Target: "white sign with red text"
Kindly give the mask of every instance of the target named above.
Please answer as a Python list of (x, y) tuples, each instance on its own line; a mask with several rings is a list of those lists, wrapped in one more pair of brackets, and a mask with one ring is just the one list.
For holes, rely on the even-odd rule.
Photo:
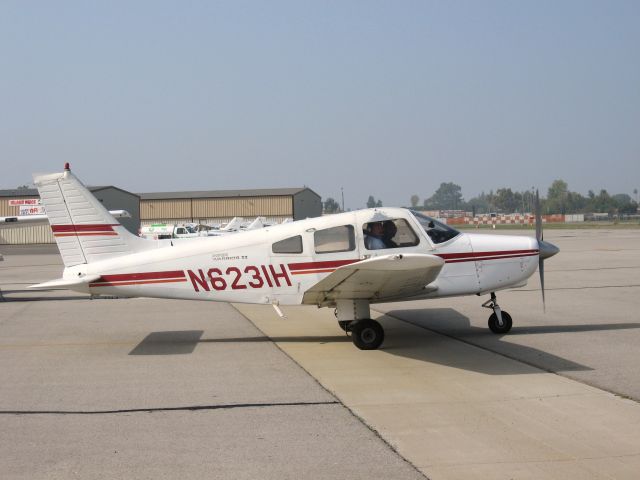
[(9, 202), (9, 206), (37, 206), (41, 205), (41, 201), (38, 197), (34, 199), (10, 199)]
[(45, 215), (46, 213), (44, 206), (40, 205), (33, 205), (35, 206), (27, 205), (19, 205), (19, 216), (38, 215)]

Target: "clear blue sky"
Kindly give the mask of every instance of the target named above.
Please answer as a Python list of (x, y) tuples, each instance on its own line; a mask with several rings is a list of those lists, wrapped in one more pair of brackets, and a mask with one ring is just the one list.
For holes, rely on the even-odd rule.
[(554, 179), (563, 178), (574, 191), (605, 188), (611, 193), (629, 193), (640, 186), (640, 1), (361, 1), (228, 1), (121, 1), (0, 1), (0, 6), (0, 188), (11, 188), (30, 181), (32, 172), (59, 171), (66, 160), (86, 184), (112, 184), (136, 192), (194, 189), (252, 188), (308, 185), (324, 197), (338, 197), (344, 185), (347, 208), (362, 207), (370, 193), (388, 205), (408, 205), (410, 194), (429, 197), (442, 181), (460, 183), (465, 198), (507, 185), (519, 190), (538, 186), (544, 193)]

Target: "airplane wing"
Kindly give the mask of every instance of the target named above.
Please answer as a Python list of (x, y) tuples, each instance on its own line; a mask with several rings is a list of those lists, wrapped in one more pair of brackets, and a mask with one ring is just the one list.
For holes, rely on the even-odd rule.
[(415, 296), (425, 292), (429, 289), (428, 285), (434, 281), (444, 265), (444, 260), (438, 256), (425, 254), (395, 254), (372, 258), (338, 268), (322, 280), (305, 292), (302, 303), (323, 306), (332, 305), (337, 299), (367, 299), (371, 302), (379, 302), (387, 300)]

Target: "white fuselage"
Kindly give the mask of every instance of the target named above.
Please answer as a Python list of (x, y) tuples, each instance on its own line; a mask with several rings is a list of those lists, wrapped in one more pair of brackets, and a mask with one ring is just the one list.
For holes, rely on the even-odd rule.
[[(411, 213), (405, 209), (383, 208), (357, 211), (294, 222), (226, 236), (194, 239), (169, 247), (149, 250), (65, 269), (64, 278), (77, 278), (86, 275), (100, 275), (101, 279), (77, 288), (87, 293), (132, 297), (152, 297), (230, 302), (293, 305), (302, 303), (304, 292), (341, 266), (379, 255), (414, 253), (437, 255), (446, 260), (442, 271), (421, 298), (434, 298), (486, 293), (525, 284), (538, 265), (538, 243), (534, 238), (522, 236), (489, 235), (461, 233), (448, 241), (435, 244)], [(417, 246), (369, 251), (365, 246), (362, 225), (379, 219), (384, 218), (404, 218), (419, 237)], [(355, 245), (347, 251), (327, 253), (315, 253), (314, 233), (319, 230), (342, 225), (352, 225), (355, 231)], [(273, 253), (272, 244), (299, 234), (302, 244), (302, 253)]]

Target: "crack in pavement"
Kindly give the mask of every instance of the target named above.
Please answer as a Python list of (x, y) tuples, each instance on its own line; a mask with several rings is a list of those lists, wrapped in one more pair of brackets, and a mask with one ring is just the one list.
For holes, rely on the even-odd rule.
[(242, 408), (254, 408), (300, 406), (337, 405), (342, 405), (337, 401), (318, 401), (316, 402), (290, 402), (256, 403), (225, 404), (215, 405), (203, 405), (172, 407), (139, 408), (131, 409), (102, 410), (84, 411), (46, 410), (0, 410), (0, 415), (95, 415), (114, 414), (137, 413), (169, 412), (174, 411), (192, 411), (233, 409)]

